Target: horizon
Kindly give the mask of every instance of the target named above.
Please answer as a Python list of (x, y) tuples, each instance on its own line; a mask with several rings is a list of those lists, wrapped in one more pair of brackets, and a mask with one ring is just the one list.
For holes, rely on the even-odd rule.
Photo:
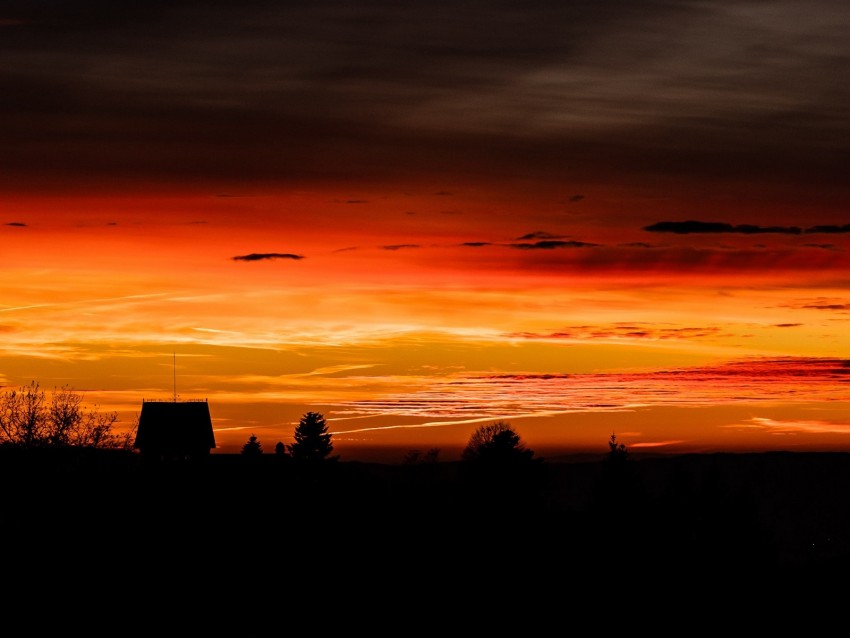
[(611, 432), (633, 452), (849, 451), (850, 344), (850, 128), (848, 14), (841, 2), (791, 3), (554, 3), (424, 6), (368, 2), (220, 3), (148, 2), (144, 9), (91, 2), (39, 7), (13, 0), (0, 9), (0, 50), (9, 62), (0, 135), (0, 255), (0, 392), (36, 381), (46, 390), (69, 385), (101, 410), (118, 412), (117, 428), (130, 428), (144, 400), (205, 399), (210, 405), (218, 451), (237, 451), (254, 433), (270, 453), (277, 441), (288, 442), (301, 414), (314, 410), (326, 416), (337, 452), (347, 459), (370, 458), (383, 450), (441, 449), (449, 461), (478, 425), (503, 419), (539, 454), (604, 451)]

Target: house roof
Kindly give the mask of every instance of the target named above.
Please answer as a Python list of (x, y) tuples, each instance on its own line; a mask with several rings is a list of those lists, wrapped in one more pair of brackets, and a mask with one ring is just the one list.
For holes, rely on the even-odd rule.
[(211, 449), (216, 447), (208, 401), (171, 402), (161, 401), (143, 401), (134, 447), (142, 452), (171, 453), (183, 453), (187, 454)]

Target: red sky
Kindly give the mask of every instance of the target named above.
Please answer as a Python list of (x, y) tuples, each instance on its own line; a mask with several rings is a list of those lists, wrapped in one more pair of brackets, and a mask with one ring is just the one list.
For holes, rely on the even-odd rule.
[(507, 419), (540, 455), (605, 450), (612, 430), (628, 447), (661, 451), (850, 449), (844, 358), (849, 337), (850, 125), (848, 14), (842, 2), (657, 2), (395, 3), (150, 2), (138, 9), (97, 1), (33, 4), (11, 0), (0, 11), (2, 74), (0, 145), (0, 384), (7, 390), (37, 380), (45, 389), (69, 384), (129, 427), (143, 400), (172, 397), (175, 368), (180, 397), (209, 399), (219, 451), (236, 451), (253, 432), (270, 452), (308, 409), (324, 412), (342, 458), (402, 457), (404, 450), (438, 448), (452, 459), (477, 424)]

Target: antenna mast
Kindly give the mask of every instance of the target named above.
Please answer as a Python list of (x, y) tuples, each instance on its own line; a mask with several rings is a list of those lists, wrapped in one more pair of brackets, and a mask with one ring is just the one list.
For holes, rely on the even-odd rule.
[(173, 400), (176, 404), (177, 401), (176, 382), (176, 351), (173, 354)]

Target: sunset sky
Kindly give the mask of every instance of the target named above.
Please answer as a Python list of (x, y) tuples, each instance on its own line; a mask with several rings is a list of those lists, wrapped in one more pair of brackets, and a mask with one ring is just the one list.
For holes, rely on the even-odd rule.
[(287, 443), (305, 411), (323, 412), (342, 460), (401, 459), (405, 450), (439, 448), (441, 460), (455, 459), (477, 425), (508, 420), (538, 456), (605, 451), (612, 432), (634, 452), (850, 450), (850, 13), (844, 0), (782, 1), (381, 2), (244, 0), (116, 2), (6, 0), (0, 14), (0, 391), (38, 381), (45, 390), (69, 384), (99, 409), (119, 412), (119, 428), (131, 427), (145, 399), (208, 399), (219, 453), (238, 451), (253, 433), (269, 453), (278, 440)]

